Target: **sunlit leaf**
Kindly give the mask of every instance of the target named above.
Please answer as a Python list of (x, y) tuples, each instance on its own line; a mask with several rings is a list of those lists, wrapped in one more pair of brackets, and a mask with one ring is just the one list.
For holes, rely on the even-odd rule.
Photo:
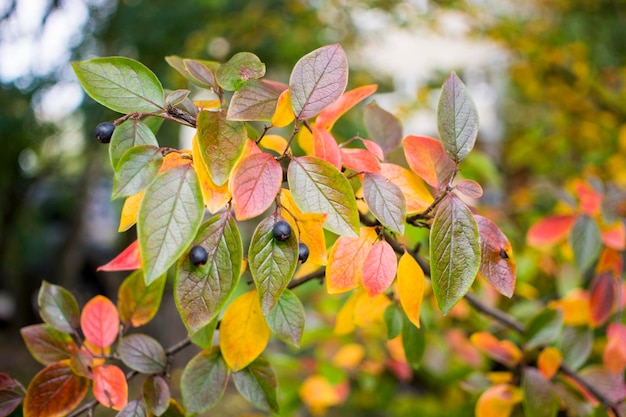
[(326, 287), (329, 294), (341, 293), (357, 287), (360, 285), (362, 274), (362, 266), (366, 256), (377, 238), (377, 234), (374, 228), (362, 227), (360, 235), (358, 238), (343, 236), (339, 237), (330, 249), (328, 263), (326, 270)]
[(381, 166), (381, 174), (398, 186), (405, 196), (406, 204), (406, 210), (408, 214), (412, 214), (421, 212), (428, 208), (434, 200), (432, 195), (422, 180), (413, 172), (398, 165), (384, 162)]
[(110, 347), (117, 337), (119, 330), (119, 316), (115, 305), (107, 298), (101, 295), (97, 295), (90, 300), (83, 308), (80, 321), (81, 325), (81, 329), (86, 339), (95, 346), (102, 349)]
[(248, 121), (271, 121), (277, 105), (278, 98), (283, 91), (274, 83), (269, 83), (262, 80), (250, 80), (233, 94), (228, 110), (227, 115), (227, 120)]
[(274, 334), (283, 341), (295, 347), (299, 347), (305, 324), (305, 313), (303, 305), (297, 296), (289, 290), (285, 290), (273, 308), (266, 317), (267, 323)]
[(480, 241), (477, 223), (468, 207), (456, 195), (450, 194), (440, 202), (430, 233), (430, 246), (431, 276), (433, 291), (440, 309), (445, 315), (465, 295), (471, 286), (479, 270), (480, 264)]
[(183, 371), (181, 382), (181, 389), (183, 401), (187, 415), (194, 415), (202, 413), (214, 406), (221, 398), (225, 392), (230, 372), (218, 349), (211, 351), (203, 351), (198, 354), (188, 362)]
[(121, 410), (128, 402), (128, 387), (125, 375), (121, 369), (114, 365), (100, 365), (93, 368), (94, 378), (93, 393), (98, 402), (104, 406), (110, 408), (117, 410)]
[(309, 409), (312, 415), (316, 416), (323, 415), (329, 407), (337, 405), (341, 403), (341, 397), (333, 385), (322, 375), (313, 375), (308, 377), (303, 381), (298, 390), (299, 395), (303, 402)]
[(272, 116), (271, 121), (272, 126), (279, 127), (284, 127), (290, 124), (294, 120), (295, 116), (293, 110), (291, 106), (291, 97), (290, 90), (286, 89), (278, 97), (274, 113)]
[(514, 386), (506, 384), (501, 384), (490, 387), (484, 392), (480, 396), (476, 404), (475, 413), (475, 417), (507, 417), (511, 415), (514, 407), (517, 403), (521, 402), (523, 397), (520, 389)]
[(459, 162), (465, 158), (473, 148), (475, 143), (478, 132), (478, 113), (475, 105), (464, 84), (453, 71), (445, 80), (442, 88), (437, 110), (437, 124), (440, 137), (446, 152), (454, 161)]
[(146, 285), (142, 271), (136, 271), (127, 277), (120, 286), (118, 292), (118, 299), (117, 306), (121, 321), (127, 325), (138, 327), (147, 323), (152, 320), (158, 311), (164, 291), (166, 280), (165, 274), (153, 281), (150, 285)]
[(455, 163), (446, 153), (442, 144), (439, 140), (429, 137), (409, 135), (405, 137), (402, 141), (405, 156), (410, 169), (425, 181), (429, 185), (437, 189), (448, 183), (455, 170)]
[(250, 155), (238, 164), (232, 175), (232, 191), (235, 215), (239, 221), (257, 217), (270, 207), (281, 187), (283, 176), (283, 172), (280, 165), (273, 156), (264, 152)]
[(557, 415), (558, 409), (558, 402), (551, 384), (536, 368), (526, 367), (522, 375), (522, 388), (524, 393), (523, 408), (526, 415), (535, 417), (553, 417)]
[(531, 226), (527, 233), (527, 243), (532, 246), (553, 245), (565, 239), (569, 234), (578, 216), (572, 215), (557, 215), (546, 217)]
[(305, 120), (313, 117), (340, 97), (346, 88), (348, 77), (348, 65), (347, 58), (343, 49), (338, 43), (321, 47), (307, 54), (296, 63), (290, 75), (289, 85), (293, 110), (298, 120)]
[(143, 399), (150, 412), (158, 416), (162, 415), (167, 409), (169, 405), (171, 396), (168, 384), (164, 377), (157, 375), (151, 375), (145, 379), (142, 385), (142, 391)]
[(282, 136), (278, 135), (266, 134), (261, 140), (259, 144), (263, 149), (267, 150), (271, 150), (275, 152), (279, 155), (281, 155), (286, 151), (288, 144), (287, 140)]
[(510, 298), (515, 290), (516, 274), (516, 264), (511, 245), (508, 239), (496, 224), (483, 216), (475, 215), (475, 219), (477, 223), (480, 236), (481, 250), (481, 256), (480, 273), (498, 292)]
[(424, 295), (425, 285), (425, 275), (422, 269), (414, 258), (408, 253), (404, 253), (401, 257), (398, 266), (398, 293), (401, 305), (407, 317), (414, 326), (420, 329), (420, 315), (421, 307)]
[(57, 330), (66, 333), (73, 333), (80, 325), (80, 314), (77, 301), (71, 293), (62, 287), (57, 285), (52, 284), (44, 280), (41, 285), (38, 295), (37, 302), (39, 308), (39, 312), (43, 320)]
[(106, 264), (100, 266), (95, 270), (100, 271), (123, 271), (136, 270), (141, 268), (141, 258), (138, 240), (135, 240), (118, 255)]
[(66, 333), (58, 331), (48, 324), (36, 324), (21, 328), (20, 332), (28, 350), (35, 359), (42, 364), (45, 365), (70, 358), (78, 349), (74, 341), (70, 335)]
[(132, 148), (126, 151), (118, 163), (115, 171), (112, 198), (129, 197), (145, 189), (157, 173), (162, 163), (163, 159), (162, 155), (159, 149), (150, 145), (141, 145)]
[(203, 224), (194, 240), (194, 244), (202, 247), (208, 252), (208, 261), (202, 266), (196, 266), (191, 263), (188, 256), (183, 256), (177, 266), (174, 294), (177, 307), (185, 325), (192, 335), (209, 324), (214, 319), (237, 286), (239, 278), (243, 255), (243, 249), (240, 235), (236, 224), (228, 211), (213, 217)]
[(473, 334), (470, 338), (471, 343), (492, 359), (507, 366), (512, 367), (516, 366), (522, 359), (522, 353), (518, 347), (514, 343), (509, 340), (499, 340), (489, 332), (478, 332)]
[(602, 246), (600, 230), (596, 220), (583, 214), (577, 219), (571, 231), (570, 238), (570, 243), (572, 247), (577, 267), (581, 272), (585, 272), (598, 259)]
[(158, 112), (163, 109), (164, 99), (163, 89), (160, 82), (153, 72), (139, 62), (125, 57), (107, 57), (105, 58), (96, 58), (72, 63), (73, 70), (86, 93), (96, 101), (104, 106), (121, 113), (144, 112)]
[(526, 342), (526, 348), (531, 349), (546, 344), (556, 339), (559, 335), (562, 329), (563, 321), (563, 313), (559, 310), (545, 309), (534, 316), (529, 322), (524, 335)]
[(147, 190), (141, 204), (138, 220), (138, 239), (140, 248), (145, 281), (148, 285), (154, 280), (166, 272), (169, 267), (177, 260), (194, 238), (202, 220), (204, 205), (197, 177), (194, 170), (187, 165), (173, 168), (157, 176)]
[(268, 412), (279, 413), (279, 408), (277, 398), (277, 381), (276, 376), (269, 362), (262, 358), (258, 358), (245, 368), (232, 374), (233, 379), (235, 386), (240, 394), (253, 405), (257, 408)]
[(376, 155), (367, 149), (357, 148), (344, 148), (340, 148), (340, 153), (341, 163), (347, 168), (360, 173), (363, 172), (380, 172), (381, 170), (380, 164)]
[(146, 374), (154, 374), (164, 372), (167, 362), (165, 352), (160, 343), (153, 338), (143, 334), (132, 334), (122, 338), (118, 347), (118, 353), (123, 363), (130, 368), (139, 372)]
[(539, 370), (543, 375), (548, 380), (554, 377), (560, 366), (562, 361), (562, 355), (560, 351), (556, 348), (552, 346), (549, 346), (541, 350), (537, 360), (537, 365)]
[(392, 114), (383, 109), (374, 101), (366, 106), (363, 119), (367, 130), (372, 139), (381, 146), (384, 154), (387, 154), (397, 148), (401, 144), (403, 133), (403, 129), (399, 119)]
[(370, 249), (364, 260), (362, 268), (362, 284), (368, 294), (372, 297), (376, 295), (381, 294), (386, 291), (393, 281), (395, 277), (397, 269), (397, 259), (394, 251), (390, 244), (385, 239), (375, 243)]
[(622, 374), (626, 368), (626, 326), (621, 323), (612, 323), (608, 325), (607, 332), (607, 343), (604, 349), (603, 356), (603, 363), (605, 368), (610, 371), (620, 375)]
[(612, 249), (619, 251), (624, 251), (626, 248), (626, 226), (622, 220), (618, 220), (612, 224), (604, 226), (602, 229), (601, 234), (602, 243)]
[(225, 63), (219, 66), (215, 74), (217, 83), (223, 88), (228, 91), (238, 90), (246, 84), (248, 80), (261, 78), (265, 73), (265, 66), (255, 54), (248, 52), (239, 52), (234, 55)]
[(374, 216), (386, 227), (393, 232), (403, 235), (406, 212), (406, 201), (401, 189), (398, 186), (381, 174), (371, 173), (365, 173), (363, 181), (363, 195), (368, 207)]
[(341, 157), (341, 153), (339, 148), (337, 142), (330, 132), (324, 129), (321, 129), (314, 126), (312, 130), (314, 149), (314, 156), (326, 161), (336, 168), (341, 169), (342, 162)]
[(339, 171), (326, 161), (310, 156), (292, 158), (288, 168), (288, 177), (289, 187), (298, 206), (302, 211), (329, 214), (323, 227), (334, 233), (349, 236), (357, 236), (359, 225), (358, 211), (352, 188), (347, 180)]
[(69, 366), (66, 362), (56, 362), (49, 365), (37, 373), (29, 383), (24, 400), (23, 409), (24, 416), (29, 417), (58, 417), (65, 416), (79, 405), (89, 389), (89, 380), (74, 374)]
[(240, 296), (229, 305), (225, 312), (220, 325), (220, 347), (225, 361), (234, 372), (243, 369), (261, 354), (269, 341), (270, 329), (265, 322), (256, 291), (250, 291)]
[(248, 253), (249, 265), (252, 276), (258, 291), (262, 308), (266, 315), (275, 305), (294, 274), (298, 257), (298, 240), (295, 233), (291, 233), (290, 237), (284, 241), (280, 241), (275, 238), (272, 231), (275, 224), (283, 218), (274, 214), (259, 222), (253, 234)]
[(361, 101), (375, 92), (378, 86), (374, 84), (357, 87), (357, 88), (344, 93), (335, 101), (326, 107), (321, 111), (316, 119), (316, 127), (323, 129), (332, 130), (334, 123), (343, 115)]
[(130, 196), (125, 199), (120, 217), (120, 223), (118, 228), (118, 232), (122, 232), (126, 231), (136, 224), (139, 208), (144, 195), (146, 191), (142, 191), (134, 195)]
[(590, 286), (590, 325), (593, 327), (598, 327), (605, 323), (613, 313), (614, 308), (618, 294), (617, 282), (610, 273), (605, 272), (594, 276)]
[(228, 182), (218, 187), (212, 180), (207, 171), (206, 167), (203, 163), (197, 136), (195, 134), (192, 143), (192, 152), (194, 163), (194, 168), (197, 175), (204, 201), (206, 207), (210, 213), (216, 213), (226, 205), (231, 198), (231, 194), (229, 190), (229, 186)]

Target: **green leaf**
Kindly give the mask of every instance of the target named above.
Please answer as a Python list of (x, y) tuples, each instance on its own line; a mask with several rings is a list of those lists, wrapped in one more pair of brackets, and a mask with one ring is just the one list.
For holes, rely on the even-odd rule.
[(203, 351), (198, 354), (188, 362), (183, 371), (181, 381), (181, 389), (183, 401), (187, 413), (186, 415), (191, 416), (202, 413), (215, 405), (221, 398), (225, 392), (230, 372), (218, 349), (211, 351)]
[(151, 145), (141, 145), (132, 148), (126, 151), (118, 163), (115, 172), (112, 199), (131, 196), (145, 189), (156, 175), (161, 167), (163, 161), (163, 157), (160, 149)]
[(558, 409), (558, 401), (555, 395), (552, 385), (537, 369), (528, 367), (524, 369), (522, 377), (522, 387), (524, 394), (523, 404), (524, 414), (530, 417), (553, 417), (557, 415)]
[(118, 352), (124, 364), (132, 369), (145, 374), (149, 374), (160, 373), (164, 371), (167, 362), (165, 353), (160, 343), (153, 338), (143, 334), (133, 334), (122, 338), (118, 348)]
[(218, 68), (220, 64), (214, 61), (184, 59), (178, 56), (167, 56), (165, 59), (167, 63), (187, 79), (202, 88), (215, 90), (217, 87), (215, 80), (214, 72)]
[(159, 80), (149, 69), (139, 62), (126, 57), (109, 57), (105, 58), (98, 58), (71, 63), (73, 68), (83, 88), (89, 96), (99, 103), (115, 111), (126, 114), (136, 112), (159, 112), (163, 110), (164, 96), (163, 89)]
[(268, 412), (279, 413), (279, 408), (277, 400), (277, 382), (275, 374), (269, 362), (262, 358), (258, 358), (245, 368), (232, 374), (235, 385), (240, 394), (250, 402), (255, 407)]
[(478, 226), (469, 208), (457, 197), (453, 194), (449, 194), (440, 203), (431, 228), (430, 239), (431, 278), (433, 290), (439, 306), (444, 315), (466, 294), (474, 281), (479, 269), (481, 256)]
[(396, 337), (401, 333), (403, 326), (403, 314), (397, 304), (391, 303), (385, 310), (383, 315), (387, 330), (387, 338), (388, 340), (392, 339)]
[(70, 334), (58, 331), (48, 324), (37, 324), (21, 328), (20, 332), (29, 351), (34, 358), (43, 365), (47, 365), (56, 362), (70, 358), (78, 349)]
[(311, 156), (293, 157), (288, 168), (288, 183), (294, 199), (299, 208), (304, 212), (324, 213), (328, 215), (323, 227), (334, 233), (351, 237), (359, 237), (359, 216), (354, 193), (350, 184), (340, 171), (324, 160)]
[(168, 384), (162, 376), (158, 375), (151, 375), (146, 378), (142, 386), (142, 392), (144, 401), (150, 412), (158, 416), (162, 415), (167, 409), (169, 405), (171, 396)]
[(276, 109), (277, 99), (284, 89), (275, 83), (267, 82), (263, 80), (250, 80), (243, 86), (234, 93), (231, 99), (227, 115), (227, 120), (248, 121), (271, 121), (273, 115)]
[(386, 227), (390, 230), (400, 235), (404, 235), (404, 226), (406, 214), (406, 200), (404, 195), (400, 188), (381, 174), (368, 172), (364, 175), (363, 184), (363, 194), (365, 201), (373, 215)]
[(227, 62), (219, 66), (215, 74), (217, 82), (222, 88), (228, 91), (235, 91), (245, 85), (248, 80), (262, 78), (265, 74), (265, 66), (255, 54), (248, 52), (241, 52), (236, 54)]
[(204, 209), (204, 203), (197, 177), (191, 165), (185, 165), (172, 168), (158, 175), (147, 189), (140, 205), (137, 224), (139, 245), (145, 279), (147, 286), (160, 276), (164, 274), (167, 270), (185, 250), (194, 238), (202, 220)]
[(561, 338), (561, 351), (563, 355), (563, 362), (571, 368), (575, 370), (579, 369), (587, 360), (592, 351), (593, 343), (593, 334), (590, 329), (582, 327), (568, 327), (564, 329)]
[(225, 112), (215, 112), (203, 111), (198, 114), (197, 127), (198, 143), (202, 151), (201, 155), (208, 172), (212, 180), (216, 185), (220, 186), (227, 182), (230, 174), (236, 162), (242, 153), (247, 139), (247, 135), (245, 126), (242, 122), (234, 121), (227, 121)]
[(219, 321), (217, 316), (215, 319), (205, 326), (199, 330), (195, 332), (191, 338), (191, 342), (197, 346), (203, 349), (209, 350), (213, 348), (214, 342), (214, 334), (217, 327)]
[(155, 316), (159, 308), (164, 290), (166, 281), (166, 274), (154, 280), (150, 285), (146, 285), (142, 270), (137, 270), (127, 277), (120, 286), (118, 292), (118, 299), (117, 306), (121, 321), (126, 325), (130, 325), (138, 327), (147, 323)]
[(419, 330), (404, 314), (403, 316), (402, 333), (401, 331), (402, 339), (402, 343), (407, 361), (411, 367), (415, 370), (419, 369), (425, 350), (425, 339), (424, 332)]
[(155, 147), (159, 146), (154, 133), (145, 123), (140, 120), (134, 119), (128, 119), (115, 128), (109, 146), (109, 155), (112, 168), (116, 170), (118, 163), (126, 152), (132, 148), (142, 145), (150, 145)]
[(581, 215), (576, 221), (570, 234), (570, 243), (572, 247), (577, 267), (583, 273), (589, 269), (599, 257), (602, 247), (602, 243), (600, 230), (596, 220), (586, 215)]
[(191, 263), (188, 256), (183, 256), (178, 263), (174, 287), (174, 294), (177, 307), (182, 319), (190, 334), (194, 334), (212, 322), (237, 286), (243, 259), (243, 252), (241, 240), (237, 226), (229, 212), (226, 211), (218, 215), (214, 216), (202, 225), (192, 244), (202, 246), (208, 252), (208, 261), (202, 266), (196, 266)]
[(376, 101), (372, 101), (365, 107), (363, 119), (367, 130), (372, 139), (381, 146), (385, 155), (399, 147), (403, 137), (403, 128), (398, 118), (377, 105)]
[(464, 84), (456, 74), (452, 72), (445, 81), (442, 88), (437, 110), (437, 123), (440, 138), (446, 152), (451, 159), (458, 163), (466, 157), (474, 147), (478, 131), (478, 114), (475, 105)]
[(559, 335), (563, 325), (563, 315), (561, 310), (557, 309), (544, 309), (532, 318), (527, 326), (526, 331), (524, 335), (526, 343), (525, 346), (528, 349), (532, 349), (549, 343), (555, 340)]
[(295, 347), (299, 347), (305, 324), (305, 313), (303, 305), (297, 296), (289, 290), (284, 290), (273, 309), (272, 308), (266, 318), (268, 324), (273, 333), (281, 340)]
[(43, 281), (39, 291), (37, 300), (40, 314), (43, 320), (57, 330), (66, 333), (73, 333), (80, 325), (80, 314), (77, 302), (73, 295), (65, 289), (59, 286)]
[(176, 106), (182, 103), (187, 100), (189, 95), (192, 91), (185, 89), (178, 89), (173, 91), (168, 94), (165, 101), (168, 106)]
[(343, 49), (338, 43), (324, 46), (313, 51), (301, 58), (294, 67), (290, 76), (289, 86), (291, 95), (292, 107), (297, 120), (305, 120), (316, 116), (319, 112), (339, 98), (346, 89), (348, 77), (348, 65), (347, 58)]
[(275, 306), (294, 274), (297, 265), (298, 251), (298, 241), (295, 233), (291, 233), (290, 237), (284, 241), (279, 241), (274, 238), (272, 231), (275, 223), (282, 219), (278, 216), (271, 215), (259, 223), (253, 234), (248, 253), (249, 265), (252, 276), (258, 291), (261, 305), (266, 315)]
[(134, 400), (127, 403), (119, 412), (115, 417), (148, 417), (148, 411), (143, 401), (138, 400)]

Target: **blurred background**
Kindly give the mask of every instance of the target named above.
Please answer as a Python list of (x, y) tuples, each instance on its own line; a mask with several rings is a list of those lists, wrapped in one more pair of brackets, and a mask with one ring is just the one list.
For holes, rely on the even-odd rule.
[[(623, 198), (626, 183), (626, 0), (613, 0), (231, 0), (0, 0), (0, 370), (27, 381), (40, 367), (28, 355), (19, 336), (19, 327), (41, 321), (32, 305), (42, 279), (71, 289), (81, 304), (98, 292), (113, 298), (124, 275), (94, 272), (134, 239), (133, 233), (117, 234), (120, 204), (109, 200), (113, 180), (106, 147), (94, 141), (93, 129), (97, 123), (118, 117), (83, 94), (68, 62), (100, 56), (121, 55), (138, 59), (154, 71), (167, 89), (186, 88), (186, 83), (163, 59), (168, 55), (224, 61), (238, 51), (251, 51), (267, 65), (267, 78), (285, 82), (298, 58), (321, 45), (340, 42), (347, 51), (350, 65), (350, 87), (378, 82), (377, 103), (404, 122), (404, 134), (437, 135), (434, 113), (442, 80), (454, 69), (465, 82), (478, 107), (481, 120), (478, 148), (464, 164), (463, 175), (480, 181), (487, 192), (479, 204), (506, 231), (517, 253), (521, 282), (533, 283), (540, 275), (531, 255), (525, 255), (524, 234), (532, 222), (554, 209), (573, 177), (599, 180), (610, 190), (616, 213), (626, 214)], [(405, 415), (412, 400), (401, 397), (391, 406), (382, 388), (376, 397), (356, 397), (350, 407), (364, 415)], [(446, 402), (447, 412), (440, 414), (441, 396), (421, 397), (423, 415), (468, 415), (459, 402)], [(364, 130), (358, 109), (337, 126), (336, 133), (348, 137)], [(187, 133), (165, 123), (158, 136), (161, 144), (176, 146)], [(166, 347), (185, 334), (178, 321), (160, 338)], [(435, 389), (445, 390), (445, 372), (441, 370)], [(163, 302), (165, 311), (177, 316), (171, 303)]]

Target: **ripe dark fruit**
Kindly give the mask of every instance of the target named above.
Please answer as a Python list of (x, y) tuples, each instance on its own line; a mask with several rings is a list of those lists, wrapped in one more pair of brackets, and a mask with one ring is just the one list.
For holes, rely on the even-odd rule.
[(291, 235), (291, 226), (286, 221), (282, 220), (275, 223), (273, 229), (273, 235), (275, 239), (281, 241), (285, 241), (289, 239)]
[(192, 247), (191, 251), (189, 253), (189, 259), (192, 264), (196, 266), (202, 266), (207, 262), (208, 258), (208, 254), (206, 250), (201, 246), (196, 245)]
[(298, 248), (298, 262), (301, 263), (305, 263), (309, 256), (309, 249), (307, 245), (301, 242), (300, 241)]
[(109, 143), (111, 139), (113, 133), (115, 129), (115, 125), (111, 122), (102, 122), (97, 125), (94, 131), (94, 134), (97, 140), (101, 143)]

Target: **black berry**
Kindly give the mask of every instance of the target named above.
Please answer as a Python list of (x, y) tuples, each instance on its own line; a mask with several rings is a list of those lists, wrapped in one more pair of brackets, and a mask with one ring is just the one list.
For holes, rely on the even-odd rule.
[(282, 220), (275, 223), (273, 229), (273, 235), (275, 239), (281, 241), (285, 241), (289, 239), (291, 235), (291, 226), (286, 221)]
[(197, 246), (193, 246), (189, 253), (189, 259), (192, 264), (196, 266), (202, 266), (207, 262), (208, 258), (208, 254), (206, 250), (201, 246), (195, 245)]
[(305, 263), (309, 256), (309, 249), (307, 245), (301, 242), (300, 241), (298, 248), (298, 262), (301, 263)]
[(94, 134), (97, 140), (101, 143), (109, 143), (111, 139), (113, 133), (115, 129), (115, 125), (111, 122), (102, 122), (97, 125), (94, 131)]

